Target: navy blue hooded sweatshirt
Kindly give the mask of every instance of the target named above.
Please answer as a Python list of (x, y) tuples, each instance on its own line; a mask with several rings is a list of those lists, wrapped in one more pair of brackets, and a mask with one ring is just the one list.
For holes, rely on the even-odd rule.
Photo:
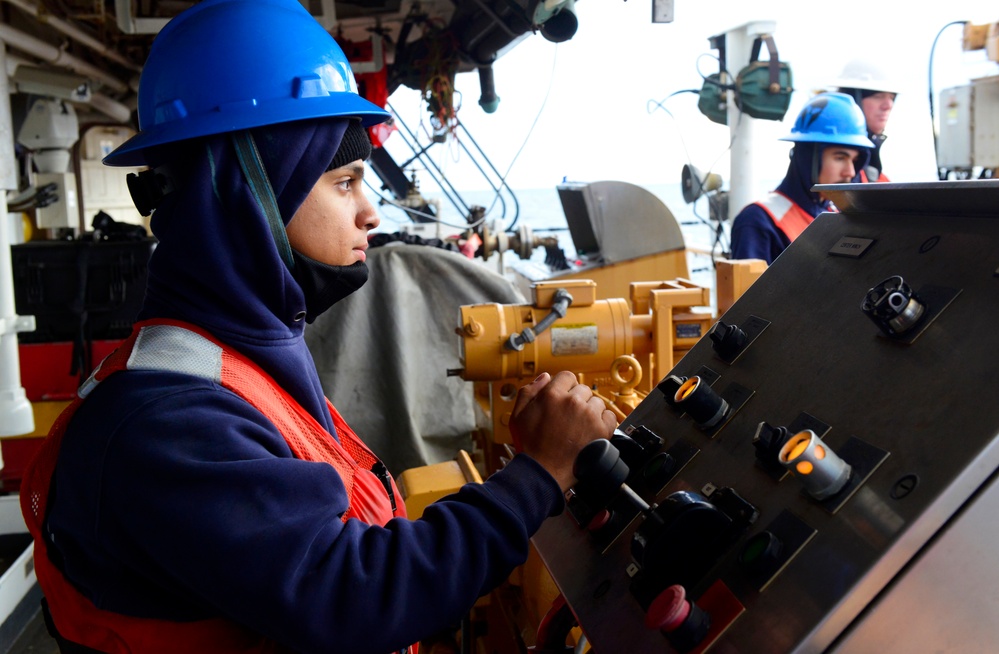
[[(765, 209), (755, 202), (743, 208), (733, 221), (731, 236), (731, 259), (761, 259), (771, 264), (790, 243), (790, 239), (776, 225)], [(819, 172), (813, 161), (820, 160), (826, 145), (808, 142), (799, 142), (794, 145), (786, 175), (775, 190), (788, 198), (814, 218), (826, 211), (834, 210), (830, 202), (821, 200), (819, 194), (811, 191)], [(858, 171), (866, 164), (868, 149), (860, 149), (862, 162), (857, 167)]]
[[(55, 473), (47, 523), (50, 555), (69, 581), (100, 608), (132, 616), (184, 621), (222, 617), (235, 621), (296, 651), (386, 654), (455, 624), (479, 596), (501, 583), (527, 556), (530, 536), (563, 505), (559, 485), (530, 457), (520, 455), (481, 485), (471, 485), (429, 507), (419, 521), (395, 519), (382, 528), (339, 519), (347, 508), (346, 489), (331, 465), (296, 460), (277, 429), (239, 396), (207, 380), (165, 371), (128, 371), (110, 375), (82, 404), (67, 429)], [(229, 136), (201, 139), (177, 159), (178, 187), (154, 213), (152, 229), (159, 242), (150, 261), (147, 296), (140, 318), (171, 318), (196, 324), (254, 360), (325, 427), (332, 429), (315, 366), (303, 339), (305, 295), (281, 259), (259, 204), (245, 183)], [(252, 132), (286, 223), (333, 159), (346, 125), (345, 120), (329, 119), (274, 126)]]

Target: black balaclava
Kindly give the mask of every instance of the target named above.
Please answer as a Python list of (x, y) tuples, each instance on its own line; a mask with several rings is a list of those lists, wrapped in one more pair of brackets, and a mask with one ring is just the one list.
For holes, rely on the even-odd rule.
[[(807, 142), (797, 142), (792, 149), (787, 173), (776, 190), (782, 193), (814, 217), (829, 209), (830, 203), (821, 199), (818, 193), (810, 190), (817, 183), (821, 162), (822, 152), (831, 144)], [(858, 170), (867, 163), (870, 149), (856, 146), (846, 146), (859, 150), (861, 154), (857, 166)]]
[[(361, 287), (367, 280), (368, 270), (364, 262), (357, 262), (348, 266), (332, 266), (315, 260), (293, 250), (294, 267), (293, 274), (303, 291), (306, 303), (306, 321), (310, 324), (320, 315), (341, 299), (349, 295)], [(327, 171), (334, 170), (358, 160), (364, 160), (369, 157), (372, 149), (366, 130), (361, 126), (359, 121), (351, 121), (341, 140), (340, 145)]]
[[(314, 362), (303, 338), (307, 308), (306, 292), (280, 256), (261, 204), (250, 188), (240, 166), (231, 135), (221, 134), (189, 142), (172, 154), (170, 164), (179, 177), (176, 191), (166, 196), (152, 216), (151, 227), (159, 242), (150, 259), (146, 295), (139, 319), (160, 318), (180, 320), (198, 325), (255, 361), (332, 434), (334, 429)], [(283, 221), (288, 222), (331, 163), (350, 122), (346, 119), (326, 118), (271, 125), (251, 131)]]

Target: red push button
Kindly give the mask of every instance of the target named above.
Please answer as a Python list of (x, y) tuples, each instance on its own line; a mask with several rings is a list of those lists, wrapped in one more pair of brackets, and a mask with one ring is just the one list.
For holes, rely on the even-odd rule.
[(658, 630), (664, 634), (674, 649), (680, 652), (690, 652), (705, 640), (710, 630), (711, 624), (711, 616), (695, 604), (686, 599), (686, 591), (682, 585), (671, 585), (660, 593), (647, 609), (645, 623), (647, 627)]
[(648, 628), (657, 629), (665, 633), (673, 631), (684, 623), (690, 612), (690, 604), (686, 599), (685, 589), (680, 585), (673, 585), (664, 590), (651, 604), (646, 615), (645, 623)]

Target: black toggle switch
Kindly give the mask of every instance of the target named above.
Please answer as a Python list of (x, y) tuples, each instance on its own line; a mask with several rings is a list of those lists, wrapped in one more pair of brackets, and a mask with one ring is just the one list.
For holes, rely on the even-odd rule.
[(658, 491), (672, 478), (677, 466), (676, 461), (670, 453), (661, 451), (665, 441), (645, 426), (639, 425), (628, 428), (627, 433), (616, 429), (610, 441), (620, 452), (623, 459), (631, 471), (626, 483), (636, 491)]
[(619, 450), (623, 460), (631, 470), (636, 470), (641, 467), (663, 447), (663, 439), (646, 427), (639, 425), (626, 431), (616, 430), (609, 441)]
[(711, 339), (713, 349), (723, 360), (731, 362), (746, 346), (748, 339), (747, 335), (739, 326), (718, 321), (712, 327), (707, 335)]
[(778, 463), (780, 450), (790, 437), (790, 433), (787, 428), (782, 426), (774, 427), (764, 421), (759, 424), (752, 440), (756, 456), (762, 463), (770, 465)]

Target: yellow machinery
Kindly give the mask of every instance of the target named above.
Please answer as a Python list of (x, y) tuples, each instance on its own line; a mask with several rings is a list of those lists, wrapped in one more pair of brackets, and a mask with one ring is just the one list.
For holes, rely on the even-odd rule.
[[(659, 371), (666, 371), (707, 332), (713, 319), (708, 309), (695, 310), (710, 303), (710, 291), (684, 279), (630, 284), (630, 302), (621, 298), (597, 300), (597, 285), (591, 280), (562, 279), (534, 284), (531, 305), (480, 304), (462, 307), (460, 315), (461, 358), (465, 368), (455, 372), (474, 385), (486, 420), (478, 438), (487, 471), (498, 469), (512, 455), (509, 419), (517, 389), (544, 371), (572, 370), (593, 387), (622, 421), (652, 388)], [(489, 623), (488, 635), (479, 642), (479, 651), (513, 651), (534, 643), (535, 633), (560, 593), (533, 548), (525, 565), (515, 571), (508, 582), (475, 608), (473, 615)], [(408, 508), (427, 503), (408, 494), (417, 487), (443, 489), (451, 479), (454, 491), (465, 481), (448, 462), (443, 472), (432, 466), (407, 471), (399, 477)], [(569, 637), (577, 642), (581, 633), (575, 629)], [(438, 498), (431, 493), (423, 495), (431, 501)]]
[(624, 298), (596, 300), (597, 287), (591, 280), (564, 280), (535, 283), (532, 305), (483, 304), (462, 307), (460, 316), (461, 358), (465, 367), (456, 372), (467, 381), (480, 382), (476, 390), (489, 421), (490, 439), (486, 446), (511, 443), (508, 423), (517, 389), (541, 373), (568, 370), (578, 373), (622, 420), (653, 386), (659, 370), (667, 370), (707, 331), (713, 318), (707, 309), (696, 312), (695, 308), (710, 304), (709, 290), (682, 279), (670, 281), (631, 283), (631, 312)]
[[(543, 372), (574, 371), (623, 421), (682, 356), (707, 333), (715, 319), (709, 309), (710, 291), (683, 278), (666, 281), (629, 282), (627, 298), (600, 299), (599, 284), (589, 279), (560, 278), (534, 283), (531, 288), (532, 304), (515, 305), (485, 304), (461, 306), (459, 328), (462, 369), (450, 371), (473, 383), (480, 410), (476, 462), (482, 474), (477, 473), (468, 454), (461, 451), (456, 460), (404, 471), (398, 480), (411, 517), (417, 517), (428, 504), (501, 467), (513, 454), (508, 424), (517, 390)], [(537, 552), (532, 547), (527, 562), (512, 574), (508, 583), (478, 603), (470, 619), (488, 623), (488, 635), (477, 639), (478, 651), (520, 651), (534, 643), (536, 632), (560, 594)], [(717, 297), (728, 306), (767, 268), (764, 261), (717, 261)], [(434, 652), (451, 651), (438, 642), (429, 649)], [(576, 628), (568, 639), (577, 643), (582, 634)]]
[(716, 274), (717, 316), (722, 316), (735, 302), (765, 271), (768, 266), (764, 260), (756, 259), (738, 260), (719, 259), (715, 260)]
[(522, 262), (511, 266), (515, 281), (526, 297), (537, 282), (555, 281), (566, 284), (576, 280), (589, 280), (596, 283), (599, 298), (630, 298), (630, 284), (635, 280), (656, 280), (688, 278), (687, 250), (679, 224), (667, 206), (656, 196), (645, 188), (622, 181), (601, 181), (589, 183), (566, 182), (556, 187), (576, 252), (567, 269), (554, 269), (531, 262)]

